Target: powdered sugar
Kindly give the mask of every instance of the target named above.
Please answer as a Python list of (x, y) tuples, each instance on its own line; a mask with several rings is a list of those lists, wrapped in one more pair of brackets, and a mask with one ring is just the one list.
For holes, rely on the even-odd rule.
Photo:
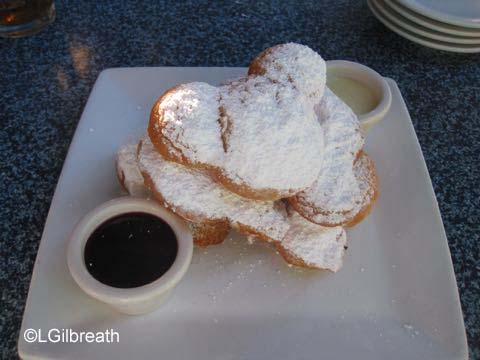
[(252, 76), (222, 87), (220, 103), (227, 129), (224, 133), (225, 145), (225, 161), (222, 168), (224, 175), (232, 181), (257, 189), (276, 189), (285, 196), (290, 195), (311, 185), (320, 171), (323, 157), (323, 132), (317, 121), (313, 107), (305, 96), (288, 83), (273, 83), (262, 76)]
[(313, 104), (317, 104), (323, 96), (326, 82), (326, 63), (318, 53), (306, 46), (294, 43), (288, 43), (279, 45), (267, 50), (267, 54), (260, 64), (263, 70), (265, 71), (263, 75), (272, 80), (283, 83), (291, 82), (298, 90), (306, 95)]
[(265, 202), (250, 200), (240, 197), (228, 191), (201, 171), (189, 168), (173, 162), (166, 161), (155, 149), (149, 138), (144, 136), (138, 157), (139, 168), (150, 177), (154, 184), (156, 191), (160, 193), (165, 202), (171, 207), (173, 211), (183, 216), (192, 213), (195, 219), (187, 218), (196, 222), (200, 218), (206, 220), (229, 220), (232, 226), (242, 225), (255, 230), (273, 240), (279, 240), (283, 238), (289, 228), (285, 220), (285, 214), (276, 207), (273, 202)]
[(216, 164), (220, 162), (223, 155), (220, 133), (218, 98), (219, 100), (219, 89), (206, 83), (194, 82), (178, 86), (164, 96), (158, 107), (153, 108), (162, 116), (160, 124), (162, 135), (173, 145), (175, 150), (179, 151), (193, 163), (207, 163)]
[(151, 121), (157, 134), (149, 132), (156, 146), (160, 143), (171, 153), (172, 158), (163, 153), (169, 159), (184, 163), (203, 166), (217, 171), (218, 179), (231, 190), (248, 197), (260, 199), (277, 199), (292, 195), (311, 186), (319, 174), (323, 158), (323, 131), (316, 119), (314, 106), (321, 98), (325, 89), (326, 69), (325, 63), (318, 53), (305, 46), (291, 43), (274, 47), (266, 58), (264, 74), (250, 75), (217, 88), (204, 83), (191, 83), (178, 86), (165, 94), (154, 108)]
[(376, 175), (372, 173), (372, 168), (374, 167), (373, 162), (365, 153), (362, 153), (358, 159), (354, 162), (353, 170), (359, 186), (360, 197), (356, 200), (354, 208), (352, 212), (357, 214), (365, 204), (370, 203), (375, 195), (375, 190), (379, 184), (376, 184)]
[[(346, 234), (343, 228), (335, 225), (348, 223), (375, 195), (376, 179), (372, 175), (372, 161), (361, 152), (364, 142), (358, 120), (353, 111), (325, 86), (326, 69), (324, 60), (310, 48), (296, 44), (284, 44), (268, 50), (252, 63), (249, 76), (238, 79), (217, 88), (203, 83), (192, 83), (178, 86), (163, 96), (153, 109), (149, 132), (155, 145), (148, 136), (142, 138), (136, 163), (133, 149), (118, 162), (133, 179), (143, 175), (148, 185), (163, 203), (185, 219), (196, 222), (222, 221), (243, 233), (255, 235), (273, 242), (281, 254), (293, 264), (336, 271), (341, 267), (346, 245)], [(291, 202), (299, 212), (287, 211), (283, 202), (249, 200), (230, 191), (254, 198), (276, 198), (294, 195)], [(265, 191), (265, 195), (254, 195), (255, 191)], [(326, 227), (314, 223), (332, 225)], [(217, 181), (223, 182), (228, 190)]]
[(364, 139), (360, 130), (358, 119), (351, 109), (332, 92), (327, 88), (323, 98), (316, 108), (318, 118), (324, 130), (325, 137), (324, 162), (318, 178), (310, 188), (296, 195), (296, 208), (305, 216), (316, 223), (329, 224), (339, 224), (344, 222), (347, 214), (354, 212), (358, 204), (362, 202), (362, 194), (353, 169), (353, 163), (356, 156), (363, 146)]
[(346, 231), (341, 227), (324, 227), (310, 222), (306, 220), (296, 212), (292, 211), (288, 219), (290, 225), (290, 229), (285, 237), (281, 242), (281, 246), (292, 255), (302, 260), (307, 266), (322, 269), (327, 269), (336, 272), (341, 268), (347, 240)]
[(325, 95), (322, 100), (315, 108), (317, 118), (325, 132), (325, 146), (337, 148), (340, 157), (340, 152), (344, 153), (344, 157), (350, 155), (354, 158), (364, 145), (364, 138), (360, 129), (360, 123), (357, 117), (353, 112), (354, 111), (327, 87), (325, 90)]
[[(200, 171), (190, 169), (182, 165), (164, 160), (155, 149), (146, 135), (142, 140), (138, 157), (140, 169), (152, 179), (157, 190), (172, 210), (182, 215), (184, 211), (211, 220), (227, 219), (233, 227), (242, 226), (264, 235), (271, 241), (275, 242), (285, 249), (288, 253), (304, 262), (308, 267), (337, 271), (341, 268), (346, 242), (346, 234), (342, 227), (324, 227), (309, 222), (290, 208), (288, 214), (282, 202), (263, 202), (244, 199), (229, 192)], [(127, 145), (119, 150), (118, 158), (126, 159), (128, 153), (128, 174), (125, 178), (128, 183), (135, 183), (138, 188), (143, 187), (143, 181), (140, 183), (138, 176), (142, 176), (139, 171), (135, 156), (137, 147), (133, 145)], [(124, 169), (123, 165), (127, 163), (123, 160), (119, 168)]]
[(130, 195), (137, 196), (144, 196), (148, 194), (148, 190), (144, 187), (144, 180), (138, 167), (137, 158), (137, 143), (130, 143), (121, 147), (118, 152), (116, 162), (117, 175), (121, 183)]

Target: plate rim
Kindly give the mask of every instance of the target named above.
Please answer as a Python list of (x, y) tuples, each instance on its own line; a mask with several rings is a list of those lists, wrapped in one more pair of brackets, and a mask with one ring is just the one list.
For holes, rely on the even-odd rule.
[(384, 16), (397, 25), (407, 30), (433, 40), (452, 43), (453, 44), (480, 45), (480, 37), (476, 38), (470, 37), (465, 37), (457, 35), (444, 33), (429, 28), (414, 22), (404, 16), (391, 7), (383, 0), (373, 0)]
[(418, 24), (434, 30), (448, 34), (469, 37), (480, 37), (480, 30), (473, 29), (449, 24), (441, 22), (437, 20), (429, 18), (421, 14), (415, 12), (399, 3), (395, 0), (384, 0), (387, 4), (399, 13), (405, 17)]
[(398, 0), (401, 4), (415, 12), (427, 17), (434, 19), (438, 21), (453, 25), (465, 27), (480, 30), (480, 19), (476, 20), (470, 19), (465, 19), (461, 17), (449, 14), (443, 13), (433, 8), (429, 8), (423, 4), (420, 3), (416, 0)]
[(441, 41), (434, 41), (430, 39), (423, 37), (423, 39), (416, 34), (404, 29), (402, 29), (397, 25), (393, 24), (390, 20), (386, 19), (375, 7), (377, 7), (373, 0), (367, 0), (367, 3), (371, 11), (376, 18), (385, 26), (398, 35), (418, 44), (431, 48), (450, 52), (463, 53), (476, 53), (480, 52), (480, 45), (475, 47), (464, 44), (453, 44)]
[[(23, 315), (22, 320), (17, 348), (19, 354), (27, 356), (32, 356), (32, 358), (38, 359), (37, 353), (30, 351), (32, 349), (31, 344), (24, 341), (21, 335), (24, 328), (24, 316)], [(397, 83), (393, 79), (386, 78), (390, 86), (395, 88), (399, 95), (399, 100), (407, 112), (409, 123), (409, 125), (414, 133), (414, 139), (418, 145), (421, 158), (423, 162), (422, 165), (426, 167), (424, 158), (418, 142), (418, 138), (415, 134), (413, 126), (409, 114)], [(149, 69), (152, 67), (124, 68), (119, 67), (115, 68), (110, 68), (106, 69), (100, 73), (94, 87), (101, 76), (105, 76), (111, 73), (119, 71), (124, 71), (132, 69), (137, 69), (144, 68)], [(462, 343), (462, 348), (458, 348), (459, 353), (468, 355), (468, 347), (466, 347), (466, 340), (463, 316), (460, 317), (461, 324), (464, 330), (463, 337), (465, 341), (465, 347)], [(449, 257), (449, 266), (455, 282), (456, 283), (452, 261), (449, 248), (447, 243), (447, 249)], [(58, 183), (64, 175), (65, 168), (63, 164), (52, 201), (53, 204), (57, 190)], [(34, 276), (38, 276), (38, 272), (36, 275), (35, 269), (38, 269), (37, 264), (40, 261), (37, 255), (32, 273), (32, 281)], [(456, 300), (458, 308), (461, 312), (461, 305), (459, 299), (458, 286), (455, 288), (456, 292)], [(30, 294), (31, 281), (29, 285), (29, 289), (26, 302), (25, 311), (31, 299)], [(44, 224), (46, 225), (51, 215), (52, 207), (51, 204)], [(430, 189), (433, 193), (433, 188), (431, 185), (431, 178), (427, 175), (427, 179), (430, 183)], [(40, 243), (39, 250), (43, 239), (45, 230), (44, 226)], [(440, 214), (438, 204), (434, 212)], [(68, 151), (70, 152), (74, 140), (73, 138)], [(164, 68), (180, 68), (178, 67), (163, 67)], [(68, 152), (65, 160), (66, 164), (68, 157)], [(432, 199), (437, 202), (435, 195)], [(443, 225), (442, 227), (443, 234), (445, 232)], [(192, 68), (199, 69), (195, 67), (184, 67), (187, 68)], [(80, 119), (83, 117), (84, 111), (83, 111)], [(93, 86), (90, 94), (91, 95), (93, 91)], [(234, 67), (228, 69), (234, 69)], [(237, 69), (241, 69), (238, 66)], [(87, 107), (86, 104), (84, 109)], [(157, 67), (157, 69), (162, 67)]]

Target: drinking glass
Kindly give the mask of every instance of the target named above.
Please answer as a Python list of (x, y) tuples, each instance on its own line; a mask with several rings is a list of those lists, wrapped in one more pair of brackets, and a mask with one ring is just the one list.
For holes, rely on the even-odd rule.
[(33, 34), (39, 31), (49, 24), (53, 22), (55, 18), (55, 6), (53, 0), (0, 0), (0, 36), (3, 37), (14, 38), (21, 37)]

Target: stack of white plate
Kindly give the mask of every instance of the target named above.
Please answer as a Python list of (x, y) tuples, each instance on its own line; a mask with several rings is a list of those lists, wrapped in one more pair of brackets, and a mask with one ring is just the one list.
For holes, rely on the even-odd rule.
[(374, 15), (386, 26), (398, 34), (412, 41), (428, 47), (447, 51), (471, 53), (480, 52), (480, 0), (367, 0), (370, 8)]

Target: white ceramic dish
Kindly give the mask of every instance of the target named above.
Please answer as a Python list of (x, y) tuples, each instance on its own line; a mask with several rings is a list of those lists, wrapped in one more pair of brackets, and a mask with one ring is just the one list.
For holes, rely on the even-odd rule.
[[(392, 98), (390, 88), (386, 80), (382, 76), (372, 69), (364, 65), (350, 61), (340, 60), (327, 61), (327, 84), (331, 90), (343, 99), (356, 113), (361, 123), (362, 129), (366, 132), (375, 124), (379, 122), (387, 113), (391, 105)], [(361, 102), (364, 102), (366, 106), (362, 106)]]
[(409, 40), (424, 46), (440, 50), (448, 51), (452, 52), (469, 53), (475, 53), (480, 52), (480, 45), (457, 44), (435, 40), (427, 38), (423, 36), (402, 28), (391, 21), (383, 15), (373, 0), (367, 0), (368, 5), (372, 12), (378, 20), (382, 22), (385, 26), (399, 35)]
[(455, 25), (480, 29), (480, 2), (476, 0), (397, 0), (403, 5), (420, 14), (437, 20), (443, 22)]
[(384, 0), (388, 5), (400, 14), (412, 21), (418, 24), (437, 31), (448, 34), (467, 37), (472, 37), (476, 38), (480, 37), (480, 30), (448, 24), (430, 18), (417, 13), (402, 5), (395, 0)]
[[(343, 268), (337, 274), (291, 268), (266, 244), (256, 242), (249, 246), (245, 238), (234, 234), (223, 244), (203, 250), (195, 249), (190, 268), (167, 302), (156, 311), (147, 315), (134, 317), (123, 315), (84, 293), (69, 275), (65, 258), (68, 237), (77, 221), (86, 213), (107, 200), (118, 197), (121, 191), (115, 176), (114, 157), (120, 144), (136, 138), (144, 132), (150, 108), (160, 93), (179, 82), (204, 81), (216, 84), (245, 73), (244, 68), (134, 68), (105, 70), (96, 82), (77, 128), (54, 195), (37, 256), (19, 338), (19, 354), (25, 359), (179, 359), (393, 359), (467, 359), (467, 350), (462, 315), (449, 250), (435, 196), (414, 130), (398, 88), (392, 80), (388, 80), (392, 93), (392, 105), (384, 120), (370, 130), (366, 150), (376, 162), (381, 185), (381, 194), (372, 214), (361, 224), (348, 231), (349, 247)], [(22, 338), (28, 328), (36, 329), (69, 328), (75, 331), (102, 331), (112, 328), (119, 333), (119, 343), (29, 343)]]
[[(148, 313), (160, 306), (167, 298), (173, 289), (183, 277), (187, 271), (191, 261), (193, 250), (193, 239), (187, 225), (182, 219), (168, 211), (154, 201), (127, 196), (109, 201), (103, 204), (86, 214), (75, 227), (70, 237), (67, 255), (68, 267), (72, 276), (78, 285), (90, 296), (111, 306), (120, 312), (133, 315)], [(146, 285), (134, 288), (123, 289), (111, 287), (101, 283), (90, 275), (84, 261), (84, 248), (89, 237), (96, 228), (107, 220), (119, 215), (132, 212), (141, 212), (151, 214), (164, 220), (172, 229), (176, 235), (178, 246), (177, 257), (169, 270), (157, 280)]]
[(392, 8), (383, 0), (373, 0), (377, 7), (384, 17), (402, 28), (430, 39), (453, 43), (454, 44), (469, 44), (480, 45), (480, 37), (476, 38), (470, 37), (462, 37), (460, 36), (447, 34), (434, 30), (428, 28), (418, 24), (401, 15)]

